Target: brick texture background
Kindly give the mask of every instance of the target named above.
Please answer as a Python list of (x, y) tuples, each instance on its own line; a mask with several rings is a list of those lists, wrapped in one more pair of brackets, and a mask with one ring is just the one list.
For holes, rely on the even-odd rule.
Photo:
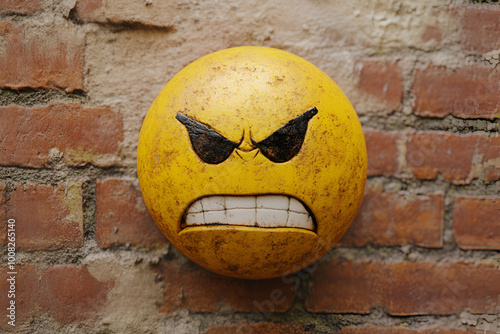
[[(492, 334), (500, 332), (500, 7), (496, 0), (478, 1), (459, 0), (441, 1), (355, 1), (129, 0), (0, 0), (0, 332), (25, 333), (190, 333), (297, 333)], [(215, 50), (242, 45), (261, 45), (283, 49), (309, 60), (331, 76), (351, 100), (363, 125), (368, 151), (368, 178), (363, 204), (352, 226), (338, 245), (318, 262), (294, 274), (270, 280), (250, 281), (217, 276), (193, 263), (171, 246), (152, 220), (142, 199), (137, 180), (136, 151), (141, 124), (153, 99), (171, 77), (190, 62)], [(9, 280), (7, 219), (16, 220), (16, 327), (7, 324)]]

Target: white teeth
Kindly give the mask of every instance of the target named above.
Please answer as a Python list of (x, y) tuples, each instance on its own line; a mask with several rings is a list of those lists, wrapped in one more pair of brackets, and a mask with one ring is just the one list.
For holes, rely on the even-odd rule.
[(196, 201), (191, 205), (189, 209), (189, 213), (202, 213), (203, 211), (202, 205), (202, 201)]
[[(226, 211), (227, 219), (227, 223), (231, 225), (238, 225), (255, 226), (256, 216), (256, 212), (255, 207), (251, 209), (230, 209)], [(186, 217), (186, 224), (190, 226), (190, 224)], [(192, 224), (195, 225), (197, 224)]]
[(224, 197), (220, 196), (209, 196), (211, 197), (206, 197), (202, 198), (202, 203), (203, 211), (211, 211), (224, 210), (225, 205), (225, 201)]
[(304, 206), (298, 200), (294, 198), (290, 198), (290, 203), (289, 210), (294, 212), (308, 214), (308, 213)]
[(280, 224), (286, 222), (288, 217), (288, 211), (283, 210), (263, 209), (257, 209), (257, 226), (267, 227), (280, 226)]
[(256, 205), (256, 196), (227, 196), (229, 197), (225, 197), (225, 204), (227, 209), (247, 208), (254, 209), (255, 209)]
[(205, 224), (227, 224), (227, 222), (226, 215), (224, 210), (220, 211), (206, 211), (202, 214), (204, 214), (204, 220)]
[(257, 208), (266, 208), (280, 210), (288, 210), (289, 206), (289, 197), (285, 196), (277, 195), (267, 195), (263, 196), (257, 196)]
[(199, 213), (188, 213), (186, 216), (186, 222), (189, 222), (190, 225), (198, 225), (205, 224), (205, 222), (203, 212)]
[(213, 196), (205, 197), (196, 201), (190, 205), (186, 212), (185, 219), (185, 224), (189, 226), (213, 224), (253, 226), (266, 227), (293, 227), (314, 230), (314, 224), (312, 218), (302, 203), (295, 198), (283, 195), (260, 195), (258, 196)]
[[(305, 214), (293, 212), (289, 212), (289, 215), (287, 223), (287, 227), (301, 227), (305, 228), (310, 229), (312, 230), (314, 226), (311, 218), (309, 214)], [(304, 221), (306, 221), (305, 225)]]

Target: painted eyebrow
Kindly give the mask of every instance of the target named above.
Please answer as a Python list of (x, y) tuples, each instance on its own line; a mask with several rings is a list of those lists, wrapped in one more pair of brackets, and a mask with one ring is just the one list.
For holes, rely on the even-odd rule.
[[(267, 158), (273, 162), (278, 163), (286, 162), (294, 157), (300, 150), (303, 143), (308, 126), (309, 120), (317, 114), (318, 110), (315, 106), (286, 123), (262, 141), (256, 142), (251, 138), (252, 144)], [(218, 164), (226, 160), (231, 154), (241, 143), (237, 143), (228, 139), (210, 127), (191, 118), (181, 113), (177, 113), (175, 117), (187, 129), (192, 147), (200, 159), (209, 164)]]
[(259, 148), (260, 152), (270, 160), (277, 163), (285, 162), (293, 158), (300, 150), (303, 143), (308, 126), (309, 120), (317, 114), (319, 110), (315, 107), (312, 107), (301, 115), (291, 120), (263, 140), (259, 142), (252, 141), (253, 145)]
[(229, 140), (219, 133), (206, 125), (194, 120), (187, 116), (181, 113), (177, 113), (175, 118), (186, 127), (193, 149), (200, 159), (209, 164), (217, 164), (222, 162), (228, 158), (235, 148), (239, 146), (239, 144)]

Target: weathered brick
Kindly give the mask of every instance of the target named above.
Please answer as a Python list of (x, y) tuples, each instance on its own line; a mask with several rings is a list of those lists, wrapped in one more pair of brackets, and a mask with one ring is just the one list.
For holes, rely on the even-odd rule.
[(353, 313), (359, 313), (366, 314), (370, 313), (370, 308), (378, 302), (380, 291), (372, 289), (383, 279), (380, 276), (381, 268), (366, 262), (356, 263), (345, 261), (340, 261), (330, 260), (320, 264), (314, 273), (312, 279), (312, 288), (306, 301), (306, 306), (309, 311), (314, 312)]
[[(16, 326), (24, 322), (36, 313), (40, 311), (37, 295), (40, 287), (39, 279), (35, 267), (32, 265), (17, 265), (14, 272), (18, 272), (13, 275), (8, 273), (13, 271), (6, 266), (0, 267), (0, 291), (2, 298), (0, 298), (0, 306), (2, 310), (6, 310), (11, 300), (15, 300), (15, 321)], [(6, 278), (11, 278), (15, 275), (15, 294), (14, 298), (10, 298), (8, 295), (10, 285)], [(0, 322), (0, 329), (12, 329), (13, 327), (7, 324), (6, 318)]]
[(483, 5), (479, 6), (464, 6), (460, 8), (462, 13), (460, 18), (461, 28), (460, 37), (463, 49), (467, 51), (480, 52), (486, 52), (500, 49), (500, 7), (492, 5)]
[(96, 237), (98, 245), (104, 249), (113, 245), (124, 244), (132, 244), (137, 246), (152, 247), (164, 245), (167, 241), (165, 237), (156, 225), (150, 215), (143, 201), (140, 190), (131, 181), (118, 179), (108, 179), (104, 180), (98, 180), (96, 184)]
[(2, 246), (6, 244), (7, 232), (7, 219), (10, 219), (7, 217), (7, 213), (6, 200), (7, 202), (6, 193), (6, 187), (5, 183), (0, 183), (0, 246)]
[(138, 23), (147, 26), (166, 27), (171, 27), (178, 15), (178, 11), (184, 8), (174, 3), (161, 1), (148, 4), (142, 1), (133, 1), (121, 0), (115, 1), (93, 0), (78, 0), (75, 7), (78, 18), (85, 22), (93, 22), (119, 24), (123, 24)]
[(373, 60), (362, 60), (358, 62), (359, 68), (360, 66), (358, 88), (363, 92), (371, 96), (384, 103), (388, 112), (390, 112), (398, 109), (402, 101), (403, 93), (402, 72), (400, 66), (395, 62), (389, 62)]
[(453, 226), (455, 239), (459, 247), (465, 249), (485, 249), (500, 250), (500, 199), (497, 197), (484, 197), (462, 196), (456, 196), (454, 200), (453, 217)]
[(367, 176), (373, 176), (382, 175), (389, 176), (393, 175), (397, 172), (399, 165), (398, 141), (404, 136), (397, 132), (386, 132), (374, 130), (364, 130), (368, 156), (368, 163)]
[(424, 33), (422, 34), (421, 38), (423, 42), (428, 42), (432, 40), (433, 40), (437, 43), (440, 43), (442, 40), (442, 33), (439, 27), (433, 26), (427, 26), (425, 29)]
[[(339, 3), (332, 7), (330, 4), (319, 5), (296, 0), (287, 2), (288, 6), (277, 6), (268, 2), (258, 3), (259, 15), (254, 15), (255, 4), (240, 0), (221, 2), (216, 6), (210, 3), (200, 2), (188, 2), (125, 0), (77, 0), (76, 12), (79, 19), (85, 22), (95, 22), (117, 24), (137, 24), (158, 27), (185, 29), (184, 23), (190, 26), (186, 29), (193, 35), (201, 27), (218, 26), (202, 33), (213, 43), (221, 40), (228, 41), (230, 45), (242, 45), (241, 40), (249, 37), (262, 44), (272, 43), (276, 45), (294, 43), (293, 47), (306, 49), (314, 45), (326, 47), (351, 45), (375, 47), (398, 47), (423, 48), (428, 49), (436, 44), (422, 42), (421, 37), (429, 26), (439, 28), (445, 37), (456, 28), (449, 23), (453, 17), (446, 9), (447, 4), (416, 3), (406, 0), (396, 7), (388, 3), (381, 3), (376, 6), (363, 6), (363, 2), (347, 3)], [(321, 28), (309, 24), (302, 26), (292, 22), (306, 22), (310, 17), (315, 17), (315, 22), (321, 22)], [(321, 38), (314, 40), (312, 35), (322, 33)], [(241, 41), (231, 39), (237, 35)], [(357, 8), (353, 16), (353, 5)], [(373, 18), (381, 18), (377, 20), (372, 22)], [(309, 36), (303, 35), (306, 30)], [(224, 36), (218, 35), (220, 31)]]
[(477, 148), (473, 158), (472, 177), (478, 177), (488, 181), (500, 180), (500, 136), (487, 138), (483, 137), (478, 137)]
[(306, 302), (307, 310), (314, 312), (350, 313), (368, 314), (375, 307), (382, 307), (388, 314), (401, 316), (414, 315), (437, 314), (453, 314), (465, 311), (475, 314), (487, 313), (491, 297), (500, 295), (500, 272), (495, 265), (485, 264), (475, 264), (459, 262), (445, 263), (423, 262), (406, 262), (392, 263), (376, 261), (341, 261), (334, 259), (323, 262), (313, 274), (312, 288)]
[(498, 153), (500, 150), (500, 137), (489, 137), (479, 134), (455, 134), (438, 131), (434, 132), (428, 131), (423, 131), (409, 134), (406, 143), (407, 150), (406, 155), (406, 162), (408, 167), (418, 179), (435, 179), (440, 172), (446, 181), (456, 184), (468, 184), (475, 178), (479, 178), (490, 181), (498, 180), (500, 176), (500, 165), (498, 161)]
[(367, 187), (365, 191), (363, 202), (356, 218), (346, 234), (340, 242), (338, 246), (353, 246), (360, 247), (370, 244), (382, 246), (390, 246), (411, 243), (423, 247), (442, 247), (443, 219), (444, 211), (442, 194), (432, 194), (424, 196), (408, 196), (404, 194), (386, 193)]
[(58, 185), (58, 186), (30, 184), (24, 186), (18, 185), (7, 204), (7, 216), (16, 220), (16, 246), (26, 250), (49, 250), (67, 247), (79, 247), (83, 245), (84, 236), (83, 231), (83, 216), (81, 183), (75, 182)]
[(490, 67), (475, 65), (471, 65), (454, 70), (446, 69), (445, 67), (431, 66), (421, 70), (416, 71), (412, 88), (412, 94), (414, 98), (413, 112), (419, 116), (432, 117), (443, 117), (450, 114), (462, 118), (479, 118), (494, 119), (496, 114), (500, 113), (500, 72)]
[[(57, 266), (47, 269), (38, 269), (32, 265), (17, 265), (16, 269), (15, 282), (16, 322), (16, 326), (45, 313), (59, 322), (64, 324), (88, 319), (97, 315), (107, 301), (107, 296), (114, 283), (113, 279), (101, 282), (92, 277), (86, 267), (69, 265)], [(5, 266), (0, 268), (0, 292), (3, 296), (0, 300), (0, 306), (4, 311), (11, 300), (7, 297), (8, 285), (7, 278), (11, 276), (6, 274), (10, 271)], [(11, 328), (3, 320), (0, 324), (0, 328)]]
[(111, 111), (108, 107), (85, 107), (75, 103), (68, 104), (51, 104), (46, 106), (24, 107), (13, 105), (0, 107), (0, 113), (2, 120), (0, 124), (0, 165), (9, 166), (21, 166), (39, 168), (46, 166), (52, 159), (59, 159), (59, 155), (62, 151), (64, 162), (69, 165), (81, 166), (90, 163), (100, 166), (109, 166), (113, 164), (120, 158), (115, 155), (119, 152), (119, 145), (123, 138), (122, 121), (120, 115)]
[(361, 326), (357, 327), (351, 327), (343, 328), (338, 334), (466, 334), (471, 332), (457, 329), (438, 328), (420, 329), (413, 329), (397, 327), (388, 327), (366, 326)]
[(83, 67), (84, 45), (84, 35), (68, 24), (55, 25), (32, 26), (22, 23), (14, 23), (6, 21), (0, 23), (0, 37), (3, 41), (2, 50), (0, 54), (0, 86), (14, 89), (31, 88), (39, 88), (48, 89), (61, 88), (69, 92), (83, 89)]
[(223, 304), (238, 312), (259, 312), (263, 317), (275, 312), (284, 312), (290, 308), (295, 297), (298, 286), (297, 278), (290, 275), (279, 278), (263, 280), (246, 280), (231, 278), (215, 274), (193, 263), (189, 263), (180, 267), (170, 263), (164, 262), (152, 269), (160, 273), (165, 279), (165, 287), (164, 302), (159, 312), (170, 313), (177, 310), (186, 309), (190, 312), (216, 312)]
[(41, 8), (39, 0), (0, 0), (0, 13), (7, 14), (17, 14), (22, 15), (31, 14), (37, 11)]
[(62, 265), (64, 266), (56, 266), (49, 269), (41, 274), (41, 288), (39, 292), (38, 301), (43, 311), (48, 313), (57, 321), (61, 323), (68, 323), (87, 319), (96, 314), (105, 304), (107, 300), (107, 295), (113, 286), (113, 280), (101, 282), (91, 276), (87, 268), (80, 266)]
[(250, 323), (250, 322), (228, 325), (210, 327), (204, 334), (241, 334), (245, 333), (252, 334), (266, 334), (270, 333), (281, 334), (294, 334), (313, 333), (317, 333), (310, 326), (299, 324), (290, 324), (276, 323), (265, 321), (264, 322)]

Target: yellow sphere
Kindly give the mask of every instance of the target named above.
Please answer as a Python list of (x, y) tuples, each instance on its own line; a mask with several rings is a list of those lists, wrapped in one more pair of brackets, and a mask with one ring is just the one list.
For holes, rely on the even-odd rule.
[(297, 271), (316, 261), (335, 245), (351, 224), (361, 203), (366, 177), (367, 159), (364, 137), (358, 117), (345, 95), (331, 79), (315, 66), (299, 57), (280, 50), (262, 47), (237, 47), (216, 52), (201, 58), (188, 65), (169, 81), (152, 104), (141, 129), (138, 151), (138, 173), (142, 194), (153, 219), (172, 244), (193, 261), (216, 273), (239, 278), (259, 279), (276, 277)]

